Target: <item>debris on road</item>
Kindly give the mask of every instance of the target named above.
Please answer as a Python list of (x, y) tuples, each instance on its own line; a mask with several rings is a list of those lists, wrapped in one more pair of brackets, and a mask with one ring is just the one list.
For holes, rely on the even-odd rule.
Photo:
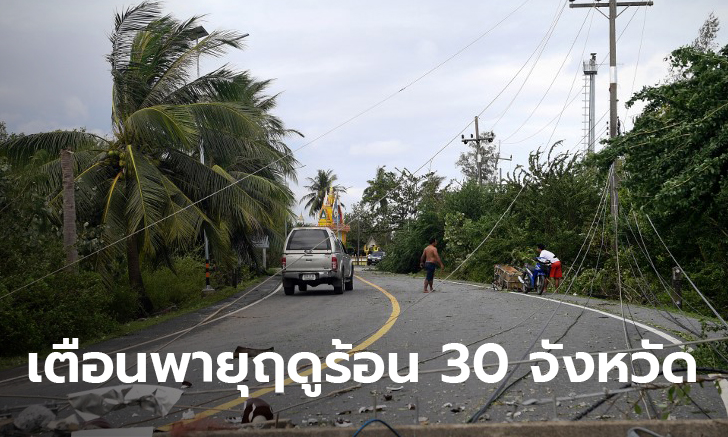
[(406, 406), (408, 410), (414, 410), (416, 409), (416, 405), (411, 403), (408, 403), (410, 404), (406, 404), (408, 405)]
[(192, 387), (192, 383), (188, 381), (183, 381), (182, 386), (181, 384), (181, 389), (186, 389)]
[[(76, 431), (80, 429), (80, 425), (77, 416), (73, 414), (65, 418), (53, 420), (49, 422), (46, 426), (46, 428), (52, 431), (56, 431), (60, 433)], [(0, 435), (2, 434), (0, 431)]]
[(385, 405), (376, 405), (376, 407), (368, 406), (359, 408), (359, 413), (373, 412), (375, 407), (377, 412), (378, 411), (383, 411), (388, 407)]
[(336, 427), (351, 427), (353, 426), (351, 422), (351, 421), (342, 418), (338, 418), (334, 423)]
[(256, 423), (275, 419), (271, 406), (265, 401), (259, 398), (248, 398), (243, 405), (242, 423)]
[(398, 387), (386, 387), (386, 390), (391, 392), (392, 391), (399, 391), (403, 389), (404, 387), (405, 386), (400, 386)]
[(80, 430), (91, 430), (108, 429), (112, 429), (112, 425), (104, 418), (98, 418), (86, 422), (81, 425)]
[(15, 427), (25, 432), (30, 433), (45, 428), (48, 423), (56, 419), (56, 415), (50, 410), (42, 405), (37, 404), (35, 405), (31, 405), (26, 408), (15, 418), (13, 423)]
[(110, 412), (130, 406), (137, 405), (144, 409), (152, 412), (156, 415), (166, 416), (182, 395), (182, 390), (169, 387), (141, 384), (134, 384), (130, 385), (122, 385), (97, 389), (74, 393), (68, 395), (69, 402), (79, 416), (86, 421), (98, 418)]
[(182, 417), (183, 420), (189, 420), (194, 419), (195, 415), (194, 411), (191, 408), (183, 412)]

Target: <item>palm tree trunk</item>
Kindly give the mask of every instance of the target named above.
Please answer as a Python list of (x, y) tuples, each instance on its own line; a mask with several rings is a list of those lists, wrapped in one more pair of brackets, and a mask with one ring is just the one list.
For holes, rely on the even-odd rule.
[(61, 165), (63, 193), (63, 242), (67, 265), (70, 265), (72, 270), (75, 270), (75, 264), (78, 258), (78, 252), (76, 246), (77, 235), (76, 228), (75, 188), (73, 169), (73, 161), (72, 152), (66, 149), (61, 151)]
[(140, 258), (137, 240), (137, 235), (132, 235), (127, 238), (127, 262), (129, 282), (132, 290), (136, 292), (138, 296), (138, 303), (140, 307), (140, 311), (141, 315), (148, 315), (153, 309), (151, 301), (146, 293), (141, 272)]

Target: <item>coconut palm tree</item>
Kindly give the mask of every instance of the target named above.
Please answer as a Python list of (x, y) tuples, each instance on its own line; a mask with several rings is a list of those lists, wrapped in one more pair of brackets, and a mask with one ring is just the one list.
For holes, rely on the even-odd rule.
[[(84, 219), (103, 226), (103, 242), (109, 246), (98, 254), (98, 268), (103, 272), (116, 260), (125, 258), (130, 284), (139, 294), (142, 306), (149, 309), (141, 274), (141, 260), (169, 263), (171, 251), (176, 248), (189, 249), (198, 242), (203, 230), (208, 236), (216, 259), (220, 262), (232, 258), (231, 246), (251, 254), (250, 239), (271, 232), (290, 212), (294, 197), (285, 183), (285, 178), (295, 178), (295, 162), (283, 140), (291, 132), (271, 113), (277, 97), (264, 94), (270, 81), (258, 81), (248, 74), (223, 67), (196, 78), (192, 75), (199, 57), (223, 55), (227, 49), (241, 49), (244, 35), (231, 31), (213, 31), (200, 39), (198, 16), (181, 22), (162, 13), (158, 2), (145, 2), (117, 14), (111, 38), (112, 49), (106, 60), (110, 63), (112, 80), (112, 138), (104, 138), (84, 131), (40, 133), (13, 140), (6, 146), (8, 156), (20, 162), (40, 153), (49, 158), (39, 169), (48, 175), (44, 187), (51, 195), (49, 203), (56, 206), (62, 197), (59, 152), (64, 149), (73, 150), (77, 209)], [(205, 163), (200, 162), (200, 153), (204, 153)]]
[(319, 170), (314, 178), (308, 177), (307, 180), (309, 184), (303, 187), (310, 192), (301, 198), (300, 203), (306, 201), (305, 208), (308, 208), (310, 216), (314, 216), (319, 212), (323, 205), (326, 197), (330, 188), (334, 188), (334, 192), (346, 192), (346, 188), (340, 185), (334, 185), (337, 179), (337, 177), (331, 169), (327, 170)]

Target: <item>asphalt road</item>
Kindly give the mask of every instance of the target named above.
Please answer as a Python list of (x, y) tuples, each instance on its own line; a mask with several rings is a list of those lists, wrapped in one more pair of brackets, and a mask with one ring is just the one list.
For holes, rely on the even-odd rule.
[[(469, 344), (471, 366), (475, 349), (486, 342), (502, 345), (511, 361), (520, 359), (552, 315), (542, 337), (565, 345), (557, 355), (627, 349), (627, 336), (633, 347), (639, 347), (641, 338), (663, 344), (681, 340), (679, 333), (686, 326), (699, 326), (696, 320), (661, 313), (653, 309), (634, 306), (628, 309), (640, 326), (622, 322), (618, 303), (558, 295), (554, 299), (565, 297), (565, 304), (519, 293), (510, 293), (463, 283), (435, 282), (436, 293), (422, 294), (422, 279), (359, 268), (354, 290), (335, 296), (329, 286), (320, 286), (285, 297), (276, 278), (252, 289), (240, 300), (229, 299), (206, 309), (129, 336), (95, 345), (91, 350), (109, 353), (124, 349), (131, 363), (136, 352), (152, 352), (175, 353), (205, 351), (214, 357), (223, 352), (233, 352), (238, 346), (263, 349), (271, 347), (286, 359), (298, 352), (312, 352), (321, 358), (334, 351), (332, 338), (386, 358), (390, 352), (399, 354), (398, 368), (406, 365), (407, 353), (418, 353), (420, 371), (446, 368), (453, 354), (442, 356), (442, 346), (449, 343)], [(252, 361), (248, 373), (251, 396), (260, 396), (284, 417), (299, 425), (330, 426), (338, 419), (358, 425), (375, 416), (394, 424), (435, 423), (463, 423), (484, 404), (499, 384), (484, 384), (473, 374), (463, 383), (444, 383), (440, 372), (421, 374), (417, 383), (397, 384), (385, 379), (327, 398), (328, 393), (358, 385), (352, 381), (341, 384), (323, 383), (321, 398), (307, 398), (299, 384), (286, 385), (285, 394), (277, 394), (255, 382)], [(588, 409), (600, 396), (525, 406), (523, 401), (592, 393), (623, 387), (613, 371), (607, 383), (598, 383), (596, 374), (587, 382), (571, 383), (563, 366), (555, 380), (535, 384), (526, 364), (515, 370), (508, 389), (487, 411), (482, 420), (508, 421), (567, 420)], [(216, 420), (239, 415), (243, 400), (230, 384), (203, 381), (200, 360), (193, 360), (184, 379), (192, 383), (171, 414), (164, 418), (154, 418), (151, 413), (133, 406), (105, 416), (112, 426), (162, 426), (180, 420), (183, 412), (193, 405), (197, 420), (209, 416)], [(584, 420), (647, 418), (669, 412), (673, 418), (726, 418), (726, 404), (712, 382), (701, 385), (694, 384), (684, 405), (671, 405), (666, 390), (650, 390), (650, 398), (641, 402), (637, 392), (616, 396), (587, 415)], [(85, 383), (30, 383), (25, 368), (0, 373), (0, 394), (58, 397), (99, 386)], [(179, 331), (195, 325), (217, 311), (225, 317), (179, 336)], [(1, 403), (8, 406), (37, 403), (40, 399), (2, 398)], [(359, 412), (361, 408), (384, 404), (383, 410)], [(148, 365), (148, 384), (157, 381)], [(488, 353), (484, 362), (495, 362), (495, 356)], [(72, 410), (67, 407), (58, 417), (68, 416)], [(539, 341), (532, 351), (542, 351)], [(661, 357), (672, 350), (655, 352)], [(163, 385), (179, 387), (174, 381)], [(113, 379), (106, 386), (120, 384)]]

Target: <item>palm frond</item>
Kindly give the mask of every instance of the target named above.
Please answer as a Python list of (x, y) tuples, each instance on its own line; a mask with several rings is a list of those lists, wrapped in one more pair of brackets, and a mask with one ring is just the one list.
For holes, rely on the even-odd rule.
[(258, 137), (264, 133), (260, 123), (261, 117), (261, 112), (255, 108), (240, 103), (230, 102), (201, 102), (188, 105), (196, 120), (202, 130), (209, 130), (224, 134), (237, 138), (249, 139)]
[(196, 40), (196, 28), (198, 24), (198, 16), (177, 25), (166, 34), (168, 39), (165, 45), (160, 48), (155, 58), (161, 74), (156, 74), (157, 79), (153, 83), (146, 98), (142, 103), (142, 106), (156, 105), (168, 102), (168, 97), (189, 82), (191, 69), (200, 58), (208, 56), (222, 56), (228, 48), (242, 48), (243, 35), (237, 32), (219, 31), (213, 31), (200, 40)]
[[(40, 187), (42, 192), (46, 194), (51, 193), (60, 189), (62, 182), (62, 175), (60, 161), (60, 156), (56, 155), (53, 160), (43, 160), (47, 161), (41, 164), (33, 163), (39, 177), (35, 179), (36, 186)], [(78, 176), (97, 163), (99, 152), (95, 150), (90, 151), (79, 151), (72, 154), (73, 164), (73, 170), (74, 178), (78, 181)]]
[(115, 261), (124, 258), (126, 243), (121, 239), (127, 237), (126, 197), (126, 183), (123, 172), (118, 172), (111, 180), (104, 199), (101, 221), (102, 229), (102, 241), (105, 248), (99, 252), (96, 262), (97, 269), (107, 283), (110, 282), (112, 277), (111, 272)]
[(116, 14), (114, 30), (109, 38), (112, 44), (112, 51), (106, 58), (111, 65), (112, 71), (122, 69), (126, 67), (131, 56), (132, 44), (137, 33), (145, 28), (151, 23), (161, 17), (161, 3), (156, 1), (145, 1), (136, 6), (128, 8), (122, 12)]
[[(76, 152), (98, 148), (102, 146), (108, 145), (108, 141), (96, 135), (87, 132), (86, 131), (58, 131), (26, 135), (16, 137), (4, 143), (0, 146), (0, 150), (6, 155), (12, 164), (21, 166), (26, 165), (31, 161), (35, 154), (42, 151), (50, 162), (60, 155), (61, 150), (70, 150)], [(39, 162), (35, 163), (39, 165), (43, 163)]]
[(187, 151), (195, 151), (198, 140), (198, 131), (193, 117), (187, 107), (175, 105), (159, 105), (138, 110), (129, 116), (124, 123), (125, 131), (124, 140), (130, 143), (143, 144), (148, 148), (155, 149), (165, 147), (170, 147)]
[(190, 199), (169, 178), (163, 177), (164, 185), (171, 199), (170, 208), (167, 214), (170, 218), (167, 224), (166, 240), (169, 247), (176, 247), (189, 248), (202, 234), (203, 229), (210, 242), (217, 259), (221, 260), (229, 256), (230, 244), (230, 238), (226, 228), (217, 224), (203, 212), (197, 204)]
[(161, 219), (165, 217), (164, 213), (168, 210), (170, 199), (164, 186), (162, 176), (158, 169), (141, 153), (129, 144), (126, 149), (127, 156), (126, 181), (126, 193), (127, 200), (126, 204), (127, 230), (129, 234), (141, 229), (142, 252), (148, 255), (153, 255), (164, 247), (164, 237), (161, 227), (157, 226)]

